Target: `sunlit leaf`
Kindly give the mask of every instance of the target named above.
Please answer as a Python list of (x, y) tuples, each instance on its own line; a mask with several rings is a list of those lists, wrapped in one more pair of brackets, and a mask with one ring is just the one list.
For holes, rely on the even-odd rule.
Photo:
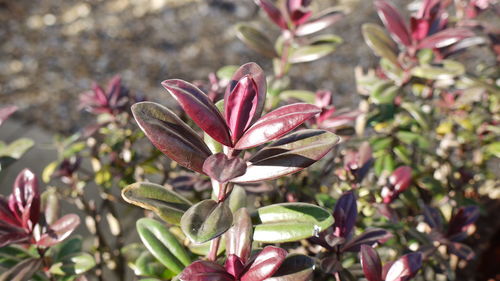
[(276, 57), (278, 56), (271, 41), (269, 40), (267, 36), (257, 29), (251, 26), (244, 24), (240, 24), (236, 26), (236, 33), (238, 38), (242, 41), (249, 47), (255, 51), (259, 53), (268, 57)]

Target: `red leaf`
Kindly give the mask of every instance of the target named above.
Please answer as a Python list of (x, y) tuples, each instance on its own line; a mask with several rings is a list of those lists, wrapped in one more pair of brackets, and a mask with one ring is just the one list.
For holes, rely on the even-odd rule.
[(247, 75), (240, 79), (229, 96), (225, 100), (224, 107), (225, 105), (225, 117), (228, 125), (231, 131), (231, 135), (233, 142), (236, 142), (250, 125), (252, 119), (255, 114), (258, 96), (256, 82), (248, 75)]
[(400, 193), (407, 189), (409, 186), (411, 182), (412, 176), (412, 171), (411, 167), (405, 166), (401, 166), (396, 169), (389, 178), (389, 181), (393, 186), (395, 190), (396, 191)]
[(205, 161), (203, 165), (203, 171), (211, 178), (216, 180), (221, 183), (224, 183), (232, 179), (242, 175), (246, 172), (246, 163), (241, 159), (236, 157), (230, 159), (223, 153), (218, 153), (208, 157)]
[(282, 29), (288, 29), (288, 27), (286, 21), (283, 16), (281, 12), (271, 1), (267, 0), (256, 0), (257, 4), (263, 9), (272, 21), (276, 24)]
[(13, 114), (18, 108), (15, 106), (8, 106), (0, 108), (0, 125), (6, 120), (7, 120), (9, 116)]
[(242, 261), (238, 256), (233, 254), (229, 254), (224, 266), (226, 271), (232, 275), (235, 279), (239, 279), (239, 277), (243, 271), (244, 269), (244, 265)]
[(385, 26), (395, 40), (408, 47), (412, 44), (412, 40), (410, 34), (409, 29), (406, 24), (398, 10), (393, 6), (384, 0), (376, 0), (375, 4), (378, 14)]
[(382, 265), (379, 257), (376, 251), (370, 246), (362, 245), (360, 251), (360, 258), (363, 271), (367, 280), (370, 281), (382, 281)]
[(25, 243), (29, 242), (30, 235), (22, 229), (14, 226), (2, 225), (0, 222), (0, 248), (11, 244), (20, 243)]
[(151, 102), (141, 102), (133, 105), (132, 110), (134, 117), (141, 128), (152, 143), (162, 152), (170, 158), (185, 167), (203, 174), (202, 166), (206, 158), (212, 154), (210, 150), (198, 135), (178, 117), (168, 109), (158, 104)]
[(335, 222), (333, 226), (335, 236), (346, 238), (351, 234), (354, 226), (356, 222), (357, 214), (357, 210), (356, 197), (352, 191), (348, 191), (343, 194), (336, 203), (333, 215)]
[(344, 17), (344, 13), (336, 9), (329, 9), (314, 18), (309, 20), (309, 21), (298, 26), (295, 32), (296, 36), (303, 36), (315, 33), (324, 29), (335, 23)]
[(22, 226), (21, 222), (17, 220), (15, 215), (11, 210), (9, 207), (8, 202), (4, 197), (0, 195), (0, 224), (4, 223), (16, 226), (22, 227)]
[(188, 116), (205, 132), (217, 141), (227, 146), (232, 146), (228, 128), (225, 121), (215, 106), (205, 93), (195, 86), (185, 81), (177, 79), (163, 81), (162, 84), (179, 103)]
[(80, 223), (80, 219), (77, 215), (73, 214), (69, 214), (62, 217), (48, 227), (48, 230), (44, 233), (42, 235), (38, 241), (37, 240), (37, 245), (48, 247), (55, 245), (59, 243), (68, 237), (76, 228)]
[(298, 26), (302, 24), (308, 20), (312, 14), (312, 13), (307, 7), (310, 3), (310, 1), (304, 0), (287, 0), (286, 3), (287, 10), (290, 18), (295, 26)]
[(405, 281), (415, 276), (418, 271), (422, 265), (422, 255), (419, 251), (415, 253), (411, 253), (403, 256), (395, 262), (392, 265), (388, 271), (385, 281)]
[(248, 270), (240, 279), (242, 281), (261, 281), (273, 275), (279, 268), (285, 259), (287, 254), (286, 250), (277, 247), (271, 246), (266, 246), (257, 256)]
[(345, 252), (356, 252), (360, 251), (360, 247), (363, 245), (373, 246), (378, 243), (383, 243), (392, 237), (392, 234), (385, 230), (380, 228), (370, 228), (361, 234), (355, 237), (349, 241), (343, 246), (341, 250)]
[(430, 36), (422, 40), (418, 45), (418, 49), (431, 48), (431, 49), (447, 47), (456, 43), (466, 38), (474, 36), (473, 32), (466, 28), (450, 28), (441, 31)]
[(213, 262), (200, 260), (193, 263), (187, 267), (182, 272), (179, 277), (181, 281), (235, 281), (233, 276), (226, 272), (225, 268), (218, 264)]
[(297, 103), (281, 107), (265, 115), (249, 128), (236, 144), (234, 148), (241, 150), (251, 148), (276, 139), (286, 134), (300, 125), (313, 116), (321, 112), (320, 109), (313, 105), (302, 103)]
[(25, 169), (20, 172), (15, 181), (12, 195), (9, 199), (9, 206), (11, 210), (22, 224), (23, 227), (31, 231), (36, 223), (37, 225), (40, 214), (40, 194), (38, 188), (38, 184), (36, 176), (28, 169)]

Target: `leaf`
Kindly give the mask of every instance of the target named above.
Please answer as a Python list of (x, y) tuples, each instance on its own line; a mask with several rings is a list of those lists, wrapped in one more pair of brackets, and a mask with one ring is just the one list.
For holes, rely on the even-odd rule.
[(40, 259), (30, 258), (23, 261), (17, 264), (0, 275), (0, 281), (27, 281), (38, 271), (42, 264), (42, 260)]
[(243, 275), (240, 280), (243, 281), (250, 281), (265, 280), (272, 275), (278, 270), (285, 259), (287, 255), (286, 250), (277, 247), (271, 246), (266, 246), (257, 256), (250, 267)]
[(387, 231), (383, 229), (379, 228), (369, 228), (361, 234), (348, 241), (347, 243), (343, 245), (341, 250), (344, 252), (359, 252), (361, 245), (367, 245), (372, 246), (378, 243), (383, 243), (392, 237), (393, 235)]
[(293, 64), (296, 63), (311, 62), (328, 55), (335, 51), (337, 43), (329, 43), (325, 44), (308, 45), (299, 47), (291, 50), (291, 53), (288, 59), (288, 62)]
[(443, 60), (441, 65), (434, 66), (430, 65), (425, 65), (414, 67), (411, 72), (412, 75), (416, 77), (431, 80), (450, 80), (465, 73), (465, 67), (460, 63), (455, 61), (447, 60)]
[(34, 141), (30, 139), (26, 138), (19, 138), (8, 145), (0, 148), (0, 157), (8, 157), (16, 159), (20, 159), (22, 155), (24, 155), (28, 150), (34, 146)]
[(282, 136), (301, 125), (303, 123), (315, 115), (321, 112), (319, 108), (311, 104), (299, 103), (283, 106), (263, 116), (253, 125), (249, 128), (236, 144), (235, 148), (239, 150), (248, 149), (262, 144), (278, 138)]
[(214, 179), (221, 183), (225, 183), (232, 179), (242, 175), (246, 172), (246, 165), (244, 161), (240, 158), (236, 157), (230, 159), (223, 153), (218, 153), (208, 157), (205, 162), (203, 166), (203, 171), (212, 179)]
[(173, 79), (163, 81), (162, 84), (177, 101), (186, 113), (200, 128), (217, 141), (227, 146), (232, 146), (229, 130), (223, 117), (207, 95), (194, 85), (185, 81), (177, 79)]
[(153, 183), (139, 182), (128, 186), (122, 190), (122, 198), (129, 203), (154, 212), (165, 221), (169, 223), (178, 225), (182, 216), (186, 210), (188, 210), (192, 204), (182, 196), (159, 185)]
[(430, 145), (429, 140), (423, 136), (419, 134), (413, 132), (405, 131), (399, 131), (396, 133), (396, 137), (402, 142), (406, 144), (411, 145), (416, 144), (419, 148), (424, 149), (428, 148)]
[(479, 218), (480, 213), (479, 212), (479, 207), (475, 206), (468, 206), (464, 207), (460, 207), (456, 213), (452, 217), (449, 223), (447, 235), (451, 239), (453, 239), (453, 236), (459, 233), (464, 231)]
[(418, 123), (422, 129), (427, 130), (429, 129), (429, 126), (425, 117), (425, 115), (421, 110), (416, 104), (407, 102), (402, 102), (401, 107), (407, 111), (415, 120)]
[(398, 10), (386, 1), (384, 0), (378, 0), (374, 2), (378, 14), (385, 26), (390, 33), (393, 38), (402, 44), (408, 47), (412, 44), (412, 40), (410, 32), (408, 27)]
[(412, 168), (408, 166), (402, 166), (395, 169), (389, 178), (389, 181), (394, 188), (398, 193), (400, 193), (407, 189), (411, 183), (412, 177)]
[(34, 173), (27, 169), (23, 169), (18, 175), (15, 180), (12, 194), (9, 200), (9, 207), (14, 213), (14, 214), (21, 223), (23, 228), (30, 230), (37, 224), (40, 216), (40, 194), (38, 186), (38, 181)]
[(251, 26), (244, 24), (238, 24), (236, 27), (236, 34), (238, 38), (242, 41), (249, 47), (255, 51), (263, 55), (271, 58), (279, 56), (274, 49), (273, 43), (269, 40), (267, 36), (257, 29)]
[(334, 8), (328, 9), (322, 12), (316, 16), (305, 23), (297, 27), (295, 31), (295, 35), (299, 36), (303, 36), (315, 33), (324, 29), (330, 26), (338, 21), (344, 17), (344, 12), (335, 7)]
[(333, 215), (335, 222), (333, 226), (334, 234), (339, 237), (347, 238), (351, 234), (356, 222), (357, 214), (357, 209), (356, 198), (353, 192), (349, 191), (342, 194), (342, 195), (337, 202), (334, 210)]
[(390, 104), (394, 103), (394, 100), (401, 88), (389, 82), (386, 83), (384, 82), (375, 87), (370, 96), (374, 103), (377, 104)]
[(408, 280), (415, 276), (418, 271), (422, 265), (422, 255), (419, 251), (415, 253), (411, 253), (403, 256), (391, 265), (386, 276), (385, 281), (393, 281)]
[(229, 198), (229, 206), (232, 212), (234, 213), (241, 208), (243, 208), (247, 206), (247, 196), (246, 192), (244, 188), (238, 185), (234, 185), (230, 195)]
[(16, 106), (5, 106), (0, 108), (0, 125), (8, 119), (10, 115), (11, 115), (18, 110), (18, 107)]
[(466, 38), (474, 36), (474, 33), (470, 29), (458, 27), (459, 28), (448, 28), (434, 34), (421, 40), (418, 45), (418, 48), (421, 49), (425, 48), (434, 49), (446, 47), (454, 44)]
[(133, 266), (134, 274), (140, 276), (161, 276), (167, 269), (160, 263), (158, 261), (149, 251), (145, 251), (134, 261)]
[(161, 223), (155, 220), (147, 218), (137, 220), (136, 227), (142, 242), (153, 256), (162, 264), (167, 268), (177, 274), (181, 272), (185, 266), (187, 266), (191, 263), (191, 259), (183, 246), (178, 241), (174, 235)]
[(251, 219), (247, 209), (246, 208), (242, 208), (234, 213), (234, 225), (225, 233), (226, 241), (226, 256), (235, 255), (239, 257), (244, 264), (247, 262), (250, 256), (252, 247), (252, 239), (253, 227)]
[(280, 10), (270, 1), (268, 0), (256, 0), (257, 4), (264, 10), (270, 19), (282, 29), (288, 29), (288, 25)]
[(468, 261), (473, 259), (475, 257), (475, 253), (474, 252), (470, 247), (465, 244), (458, 242), (449, 242), (448, 244), (447, 242), (448, 249), (451, 253), (459, 257), (460, 258)]
[(229, 229), (233, 222), (233, 216), (227, 202), (229, 200), (219, 203), (211, 199), (207, 199), (196, 204), (184, 213), (181, 219), (181, 228), (188, 238), (195, 243), (203, 243), (211, 240), (221, 235)]
[(333, 218), (329, 212), (322, 208), (315, 205), (304, 203), (281, 203), (262, 207), (257, 210), (261, 223), (256, 225), (253, 237), (254, 241), (269, 243), (279, 243), (296, 241), (317, 235), (322, 231), (333, 225)]
[(48, 227), (47, 231), (41, 235), (40, 239), (38, 240), (36, 244), (41, 246), (48, 247), (55, 245), (59, 243), (68, 237), (76, 228), (80, 223), (80, 219), (77, 215), (73, 214), (67, 214), (59, 219)]
[(76, 253), (80, 252), (82, 249), (82, 238), (77, 236), (74, 236), (67, 239), (63, 242), (51, 248), (56, 250), (56, 254), (53, 256), (55, 261), (62, 261), (67, 257)]
[(283, 262), (278, 270), (272, 276), (265, 281), (305, 281), (312, 280), (315, 263), (313, 259), (309, 257), (304, 255), (294, 254), (289, 254)]
[(385, 58), (396, 66), (399, 65), (398, 58), (398, 49), (396, 45), (380, 26), (374, 24), (366, 23), (362, 25), (362, 31), (363, 37), (368, 46), (373, 50), (376, 55)]
[[(65, 258), (56, 270), (60, 270), (62, 274), (60, 275), (78, 275), (86, 272), (93, 268), (96, 264), (94, 258), (90, 254), (86, 253), (75, 253)], [(51, 271), (55, 269), (51, 268)], [(56, 265), (58, 264), (53, 264)]]
[(315, 93), (310, 91), (304, 90), (287, 90), (285, 91), (284, 91), (279, 94), (280, 98), (285, 99), (283, 100), (290, 99), (297, 99), (303, 102), (308, 103), (314, 103), (315, 101)]
[(258, 101), (257, 85), (251, 76), (247, 75), (240, 79), (229, 96), (225, 97), (224, 104), (225, 109), (224, 111), (226, 120), (231, 131), (231, 138), (233, 142), (236, 142), (243, 134), (247, 128), (251, 125), (251, 121), (254, 117)]
[(57, 192), (55, 188), (51, 188), (43, 192), (41, 196), (41, 203), (42, 207), (40, 208), (43, 210), (45, 221), (47, 224), (51, 224), (55, 222), (59, 218), (60, 214), (60, 208), (59, 199), (57, 195)]
[(141, 102), (133, 105), (132, 110), (134, 117), (143, 131), (153, 144), (163, 153), (173, 160), (179, 163), (180, 165), (203, 174), (202, 168), (204, 160), (211, 154), (210, 150), (199, 136), (178, 117), (168, 109), (158, 104), (150, 102)]
[(231, 180), (234, 182), (254, 182), (273, 179), (289, 174), (297, 172), (311, 165), (320, 159), (334, 147), (340, 140), (338, 136), (330, 132), (323, 130), (310, 129), (303, 130), (289, 134), (263, 148), (251, 158), (250, 157), (246, 173), (242, 176)]
[(382, 281), (382, 266), (381, 261), (376, 251), (370, 246), (366, 245), (362, 245), (360, 248), (360, 259), (362, 268), (366, 278), (369, 281)]
[(235, 280), (233, 276), (226, 272), (225, 268), (218, 264), (214, 262), (209, 261), (199, 260), (186, 267), (179, 277), (180, 281), (233, 281)]
[(240, 66), (234, 65), (226, 65), (217, 70), (216, 74), (219, 79), (226, 80), (230, 80), (239, 67)]

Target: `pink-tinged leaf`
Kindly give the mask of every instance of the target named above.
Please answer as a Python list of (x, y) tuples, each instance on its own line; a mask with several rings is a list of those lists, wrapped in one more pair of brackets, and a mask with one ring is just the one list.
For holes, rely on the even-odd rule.
[(277, 247), (271, 246), (266, 246), (257, 256), (250, 267), (240, 279), (242, 281), (262, 281), (271, 276), (278, 270), (285, 259), (287, 255), (286, 250)]
[(241, 259), (243, 263), (246, 263), (251, 253), (252, 236), (253, 232), (253, 227), (250, 216), (246, 208), (240, 208), (234, 214), (234, 225), (225, 233), (226, 241), (226, 251), (227, 255), (236, 255)]
[(8, 106), (0, 108), (0, 125), (9, 118), (9, 116), (13, 114), (13, 113), (17, 111), (17, 106)]
[(418, 271), (422, 265), (422, 255), (419, 251), (415, 253), (411, 253), (403, 256), (395, 262), (392, 265), (389, 270), (385, 279), (385, 281), (405, 281), (415, 276)]
[(447, 47), (451, 45), (455, 44), (464, 39), (470, 37), (474, 36), (474, 33), (470, 30), (466, 28), (450, 28), (441, 31), (423, 39), (418, 45), (418, 49), (422, 49), (427, 48), (433, 49)]
[(224, 107), (225, 105), (225, 117), (231, 132), (232, 141), (235, 142), (240, 138), (248, 127), (249, 127), (255, 113), (258, 100), (257, 85), (251, 76), (247, 75), (240, 79), (229, 96), (225, 100)]
[(273, 179), (289, 174), (297, 172), (311, 165), (320, 159), (330, 151), (340, 140), (338, 136), (330, 132), (322, 130), (309, 129), (292, 133), (287, 135), (263, 148), (250, 159), (247, 168), (247, 172), (242, 176), (231, 180), (234, 182), (254, 182)]
[(447, 242), (448, 249), (451, 253), (459, 257), (460, 258), (468, 261), (473, 259), (475, 255), (474, 251), (468, 246), (462, 243), (458, 242), (449, 242), (448, 244)]
[(423, 208), (423, 213), (425, 222), (429, 225), (430, 228), (435, 229), (439, 231), (442, 230), (443, 222), (443, 220), (440, 212), (436, 209), (426, 205), (424, 205)]
[[(229, 99), (234, 99), (234, 97), (230, 97), (234, 90), (240, 80), (247, 76), (252, 78), (255, 83), (257, 87), (257, 98), (251, 101), (256, 104), (252, 104), (252, 108), (255, 108), (254, 113), (251, 120), (249, 124), (250, 125), (254, 123), (260, 118), (265, 104), (267, 87), (266, 84), (266, 77), (262, 69), (255, 63), (251, 62), (243, 65), (234, 73), (226, 89), (224, 99), (225, 108), (227, 108), (227, 104)], [(226, 116), (226, 123), (227, 121), (227, 112), (225, 112)]]
[(32, 280), (32, 276), (39, 270), (42, 265), (42, 259), (28, 258), (18, 263), (4, 272), (0, 276), (0, 281), (21, 281)]
[(226, 272), (225, 268), (218, 264), (214, 262), (200, 260), (193, 263), (184, 269), (182, 273), (180, 274), (179, 279), (183, 281), (235, 281), (234, 277), (230, 274)]
[(232, 179), (242, 175), (246, 172), (246, 163), (241, 159), (237, 157), (229, 159), (224, 153), (218, 153), (208, 157), (205, 161), (203, 165), (203, 171), (211, 178), (216, 180), (221, 183), (225, 183)]
[(220, 113), (208, 96), (195, 86), (185, 81), (177, 79), (163, 81), (162, 84), (177, 101), (186, 113), (200, 128), (217, 141), (227, 146), (232, 146), (229, 131), (225, 121)]
[(348, 126), (352, 125), (353, 123), (356, 119), (362, 113), (358, 110), (349, 111), (345, 109), (344, 110), (335, 112), (336, 113), (329, 116), (323, 120), (320, 127), (324, 129), (332, 130), (333, 129), (337, 129)]
[(379, 228), (372, 228), (368, 229), (360, 235), (355, 237), (349, 241), (342, 247), (342, 251), (347, 252), (356, 252), (360, 251), (361, 245), (365, 245), (372, 246), (384, 243), (392, 237), (393, 235), (387, 231), (383, 229)]
[(315, 93), (315, 105), (320, 108), (326, 108), (330, 106), (332, 102), (332, 95), (331, 91), (325, 90), (320, 90)]
[(412, 42), (409, 30), (404, 20), (398, 10), (393, 6), (384, 0), (376, 0), (375, 4), (378, 14), (382, 21), (385, 26), (390, 33), (393, 38), (400, 43), (406, 46), (411, 46)]
[(456, 214), (451, 217), (448, 229), (447, 236), (451, 237), (461, 232), (466, 231), (468, 227), (472, 224), (478, 219), (480, 214), (478, 206), (468, 206), (459, 208)]
[(430, 29), (430, 22), (426, 19), (418, 19), (414, 17), (413, 16), (410, 20), (412, 35), (413, 40), (417, 41), (417, 42), (425, 38), (427, 35)]
[(360, 249), (360, 255), (361, 265), (366, 278), (369, 281), (383, 281), (382, 276), (382, 266), (381, 261), (376, 251), (371, 247), (366, 245), (362, 245)]
[(346, 238), (350, 236), (355, 225), (357, 216), (357, 210), (356, 197), (352, 191), (348, 191), (343, 194), (336, 203), (333, 215), (335, 222), (333, 226), (334, 231), (334, 235)]
[(272, 21), (282, 29), (288, 29), (288, 27), (286, 21), (281, 12), (271, 1), (267, 0), (256, 0), (257, 4), (258, 5), (263, 9)]
[(45, 233), (44, 232), (38, 241), (37, 240), (37, 245), (41, 246), (48, 247), (55, 245), (59, 243), (68, 237), (76, 228), (80, 223), (80, 219), (77, 215), (73, 214), (69, 214), (62, 217), (52, 224), (48, 228)]
[(303, 36), (315, 33), (324, 29), (330, 26), (338, 21), (344, 17), (344, 13), (337, 9), (329, 9), (316, 16), (305, 23), (297, 27), (295, 34), (298, 36)]
[(236, 144), (234, 148), (241, 150), (251, 148), (276, 139), (286, 134), (300, 125), (315, 115), (321, 112), (319, 108), (313, 105), (302, 103), (295, 103), (297, 104), (292, 104), (281, 107), (265, 115), (249, 128)]
[(226, 271), (232, 275), (235, 279), (239, 279), (240, 276), (243, 271), (245, 266), (241, 259), (236, 255), (232, 254), (228, 254), (228, 258), (227, 258), (224, 266)]
[(406, 166), (402, 166), (400, 167), (399, 167), (393, 172), (389, 178), (389, 182), (391, 183), (394, 188), (396, 192), (400, 193), (406, 190), (410, 185), (412, 178), (412, 171), (411, 167)]
[[(291, 20), (294, 26), (299, 26), (304, 23), (311, 17), (312, 13), (309, 9), (302, 4), (299, 2), (303, 2), (304, 1), (290, 0), (286, 2), (290, 4), (287, 5), (289, 17)], [(291, 4), (289, 3), (299, 3), (301, 4)]]
[(0, 222), (0, 248), (8, 245), (13, 244), (28, 243), (30, 238), (30, 235), (21, 228), (13, 226), (8, 225), (4, 225)]
[(205, 144), (201, 138), (186, 124), (170, 110), (156, 103), (150, 102), (142, 102), (132, 105), (132, 111), (134, 117), (141, 128), (152, 143), (162, 152), (170, 158), (185, 167), (203, 174), (202, 166), (206, 158), (211, 155), (211, 151)]
[(12, 196), (9, 205), (10, 208), (21, 222), (23, 227), (31, 231), (36, 223), (37, 225), (40, 214), (40, 193), (38, 187), (38, 182), (36, 177), (29, 169), (25, 169), (19, 173), (15, 181)]
[(0, 224), (5, 223), (11, 225), (22, 227), (22, 223), (16, 219), (16, 217), (9, 207), (9, 203), (8, 203), (7, 199), (0, 195)]

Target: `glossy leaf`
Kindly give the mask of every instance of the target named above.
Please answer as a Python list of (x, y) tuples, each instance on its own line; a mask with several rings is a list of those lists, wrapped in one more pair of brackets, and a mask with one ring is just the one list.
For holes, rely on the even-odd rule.
[(219, 203), (211, 199), (207, 199), (196, 204), (184, 213), (181, 219), (181, 227), (183, 231), (190, 240), (196, 243), (203, 243), (211, 240), (221, 235), (229, 229), (233, 222), (233, 216), (227, 202), (229, 200)]
[(180, 244), (175, 236), (170, 232), (168, 228), (161, 223), (155, 220), (146, 218), (138, 219), (136, 226), (142, 242), (153, 256), (167, 268), (177, 274), (181, 272), (185, 266), (187, 266), (192, 262), (184, 247)]
[(208, 96), (195, 86), (185, 81), (177, 79), (163, 81), (162, 84), (179, 103), (188, 116), (205, 132), (217, 141), (227, 146), (232, 146), (228, 128), (225, 121), (220, 113)]
[(315, 93), (311, 91), (303, 90), (287, 90), (280, 93), (280, 98), (285, 99), (283, 100), (290, 99), (295, 99), (308, 103), (314, 103), (315, 101)]
[(18, 110), (17, 106), (6, 106), (0, 108), (0, 125), (8, 119), (10, 115), (11, 115)]
[(375, 104), (391, 104), (393, 103), (395, 98), (400, 90), (400, 87), (394, 85), (390, 82), (382, 82), (378, 84), (377, 84), (370, 95), (370, 97)]
[(408, 47), (412, 44), (412, 40), (409, 29), (407, 25), (398, 10), (385, 0), (375, 0), (375, 6), (377, 10), (379, 16), (387, 29), (391, 34), (391, 36), (402, 44)]
[(478, 206), (467, 206), (459, 208), (457, 212), (451, 217), (449, 225), (447, 235), (450, 237), (464, 231), (473, 223), (478, 219), (480, 214)]
[(250, 125), (255, 114), (258, 101), (258, 91), (256, 83), (251, 76), (247, 75), (240, 79), (229, 96), (225, 100), (224, 105), (225, 109), (224, 111), (226, 120), (231, 131), (231, 137), (234, 143), (239, 139)]
[(328, 9), (319, 14), (305, 23), (301, 25), (296, 28), (295, 33), (298, 36), (303, 36), (315, 33), (324, 29), (330, 26), (338, 21), (344, 17), (344, 13), (337, 8), (331, 8), (333, 9)]
[(422, 255), (419, 251), (415, 253), (411, 253), (403, 256), (393, 263), (388, 271), (385, 281), (395, 281), (408, 280), (416, 275), (416, 274), (422, 265)]
[(189, 209), (192, 204), (182, 196), (159, 185), (145, 182), (139, 182), (128, 186), (122, 190), (122, 196), (128, 203), (136, 205), (143, 208), (154, 212), (165, 221), (172, 224), (179, 224), (181, 218), (185, 211)]
[(433, 49), (446, 47), (454, 44), (466, 38), (474, 36), (474, 33), (470, 30), (466, 28), (450, 28), (443, 30), (423, 39), (418, 45), (418, 48), (428, 48)]
[(370, 48), (374, 51), (376, 55), (385, 58), (395, 65), (398, 65), (398, 50), (396, 45), (380, 26), (373, 24), (367, 23), (362, 25), (362, 33), (365, 41)]
[(255, 182), (265, 180), (274, 179), (289, 174), (297, 172), (311, 165), (320, 159), (334, 147), (340, 140), (338, 136), (330, 132), (322, 130), (309, 129), (296, 132), (287, 135), (263, 148), (251, 158), (249, 160), (247, 171), (243, 176), (233, 179), (232, 182)]
[(251, 252), (253, 228), (252, 222), (249, 214), (247, 208), (242, 208), (234, 213), (234, 225), (225, 233), (226, 241), (226, 255), (236, 255), (241, 259), (243, 263), (247, 262)]
[(241, 158), (235, 157), (230, 159), (223, 153), (218, 153), (208, 157), (205, 162), (203, 166), (203, 171), (212, 179), (214, 179), (221, 183), (225, 183), (232, 179), (242, 175), (246, 172), (246, 164)]
[(262, 281), (273, 275), (280, 267), (287, 255), (286, 250), (277, 247), (271, 246), (266, 246), (257, 256), (250, 267), (243, 275), (240, 280), (243, 281)]
[(35, 175), (29, 169), (25, 169), (20, 172), (16, 178), (12, 194), (9, 200), (9, 206), (11, 210), (13, 210), (16, 217), (22, 223), (23, 227), (31, 230), (38, 221), (40, 214), (40, 193), (38, 187), (38, 181)]
[(329, 212), (322, 208), (315, 205), (304, 203), (282, 203), (266, 206), (258, 209), (258, 213), (261, 223), (255, 226), (253, 238), (255, 241), (269, 243), (279, 243), (295, 241), (311, 237), (317, 235), (322, 231), (333, 225), (333, 218)]
[(62, 262), (54, 264), (51, 268), (51, 272), (53, 269), (62, 275), (77, 275), (82, 274), (88, 271), (93, 268), (96, 264), (94, 258), (90, 254), (86, 253), (76, 253), (66, 257)]
[(256, 0), (257, 4), (264, 10), (271, 20), (281, 28), (284, 29), (288, 29), (288, 25), (280, 10), (270, 1), (268, 0)]
[(274, 47), (272, 43), (266, 35), (257, 29), (251, 26), (244, 24), (238, 24), (236, 27), (236, 34), (238, 38), (242, 41), (249, 47), (255, 51), (265, 56), (273, 58), (274, 57), (278, 57), (278, 55), (274, 49)]
[(313, 105), (302, 103), (295, 103), (297, 104), (292, 104), (281, 107), (265, 115), (249, 128), (236, 144), (234, 148), (241, 150), (251, 148), (276, 139), (282, 136), (301, 125), (303, 123), (315, 115), (321, 112), (319, 108)]
[(308, 45), (299, 47), (292, 50), (290, 55), (288, 59), (289, 63), (296, 63), (311, 62), (328, 55), (335, 51), (337, 44), (328, 43), (324, 44)]
[(376, 251), (370, 246), (366, 245), (362, 245), (360, 249), (360, 259), (362, 268), (366, 278), (369, 281), (383, 281), (382, 276), (382, 266), (381, 261)]
[(233, 276), (226, 272), (225, 268), (218, 264), (214, 262), (201, 260), (193, 263), (184, 269), (184, 270), (178, 278), (182, 281), (233, 281), (235, 280)]
[[(15, 159), (20, 159), (22, 155), (26, 153), (28, 150), (34, 146), (34, 141), (28, 138), (19, 138), (5, 146), (0, 146), (0, 157), (9, 157)], [(1, 166), (0, 169), (1, 171)]]
[(0, 281), (26, 281), (30, 280), (33, 275), (39, 270), (42, 265), (42, 259), (29, 258), (31, 259), (26, 259), (21, 262), (17, 264), (0, 275)]
[(304, 255), (294, 254), (289, 254), (283, 262), (279, 269), (272, 276), (265, 281), (307, 281), (312, 280), (315, 263), (313, 259), (309, 257)]
[(402, 192), (408, 188), (411, 182), (412, 176), (412, 171), (411, 167), (407, 166), (401, 166), (396, 169), (389, 178), (389, 182), (393, 185), (395, 190), (399, 192)]
[(68, 237), (76, 228), (80, 223), (80, 219), (77, 215), (73, 214), (69, 214), (62, 217), (48, 227), (47, 231), (41, 235), (40, 239), (37, 241), (37, 245), (47, 247), (49, 247), (59, 243)]
[(333, 215), (335, 222), (333, 226), (334, 234), (339, 237), (348, 237), (352, 232), (356, 222), (357, 214), (357, 209), (356, 198), (353, 192), (349, 191), (344, 193), (339, 199), (336, 204), (334, 210)]
[(150, 102), (141, 102), (133, 105), (132, 110), (134, 117), (143, 131), (153, 144), (162, 152), (170, 158), (180, 164), (180, 165), (203, 174), (202, 168), (204, 160), (212, 153), (199, 136), (178, 117), (170, 110), (158, 104)]
[(384, 243), (394, 235), (385, 230), (380, 228), (370, 228), (365, 230), (362, 234), (357, 236), (350, 240), (342, 246), (342, 251), (349, 252), (359, 252), (361, 245), (365, 245), (372, 246), (378, 243)]

